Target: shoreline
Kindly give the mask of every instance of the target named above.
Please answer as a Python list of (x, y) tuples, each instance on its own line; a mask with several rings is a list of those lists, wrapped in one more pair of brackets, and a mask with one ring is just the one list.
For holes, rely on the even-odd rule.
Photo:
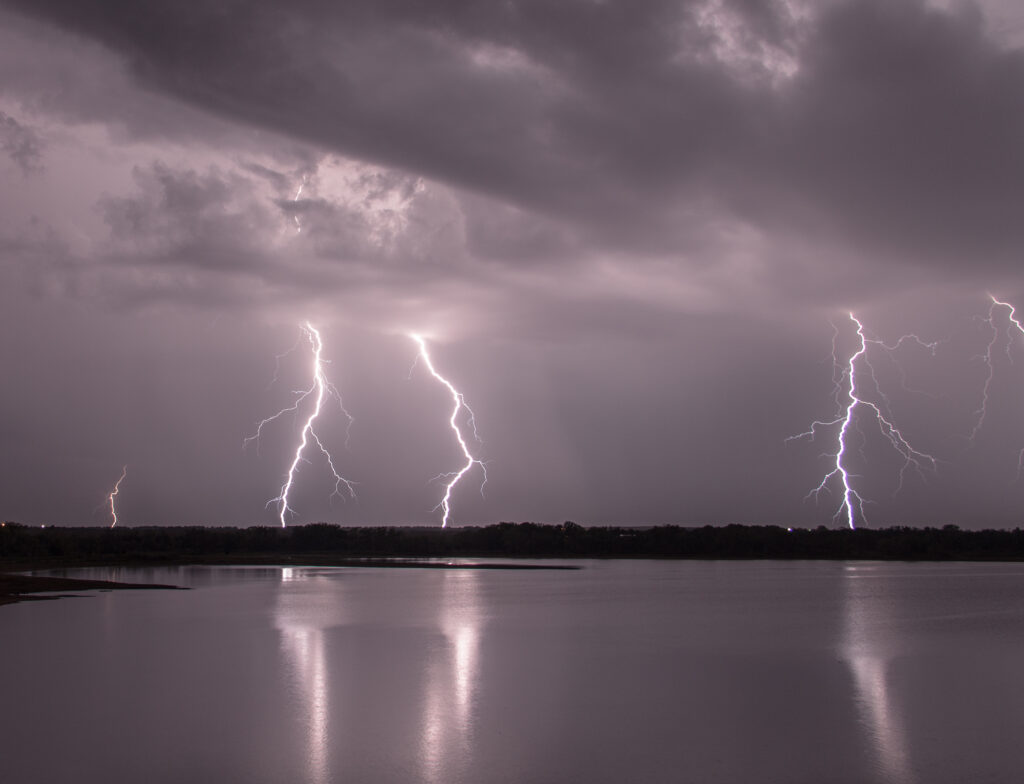
[(79, 595), (83, 591), (140, 590), (189, 590), (183, 586), (149, 583), (126, 583), (114, 581), (17, 574), (6, 572), (0, 572), (0, 605), (12, 604), (25, 601), (47, 601)]
[(567, 521), (559, 526), (526, 522), (448, 528), (343, 526), (320, 523), (285, 528), (249, 527), (158, 526), (130, 528), (34, 527), (8, 522), (0, 526), (0, 572), (95, 566), (256, 565), (414, 566), (420, 568), (442, 568), (445, 561), (508, 559), (512, 562), (537, 559), (626, 558), (738, 560), (1024, 561), (1024, 530), (966, 530), (950, 524), (937, 528), (831, 529), (823, 527), (808, 529), (734, 524), (694, 528), (670, 525), (646, 528), (586, 527)]
[(175, 566), (287, 566), (369, 568), (532, 571), (541, 570), (579, 570), (580, 566), (557, 564), (487, 563), (471, 561), (454, 562), (448, 559), (434, 560), (422, 560), (405, 558), (343, 558), (311, 555), (304, 557), (267, 559), (258, 557), (241, 558), (163, 560), (158, 562), (126, 559), (114, 562), (102, 559), (89, 561), (62, 559), (51, 559), (26, 562), (0, 563), (0, 606), (26, 601), (44, 601), (77, 596), (86, 591), (137, 590), (190, 590), (184, 586), (155, 583), (130, 583), (108, 580), (86, 579), (46, 575), (24, 574), (20, 572), (94, 568), (145, 568)]

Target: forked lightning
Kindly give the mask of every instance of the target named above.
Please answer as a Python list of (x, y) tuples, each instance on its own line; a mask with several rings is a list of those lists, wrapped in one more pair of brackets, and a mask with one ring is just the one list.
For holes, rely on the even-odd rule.
[[(992, 330), (992, 336), (982, 357), (987, 369), (986, 379), (983, 387), (981, 403), (975, 413), (976, 421), (970, 435), (970, 440), (974, 441), (986, 418), (991, 385), (994, 378), (995, 367), (993, 353), (998, 342), (1001, 334), (1009, 335), (1011, 329), (1015, 329), (1019, 334), (1024, 335), (1024, 326), (1018, 318), (1014, 306), (1010, 303), (999, 300), (994, 295), (989, 295), (991, 302), (988, 315), (984, 320)], [(996, 308), (1004, 308), (1008, 311), (1007, 315), (1008, 323), (1005, 330), (1000, 330), (995, 323)], [(1024, 448), (1018, 452), (1018, 479), (1024, 472)], [(1011, 357), (1009, 343), (1006, 347), (1007, 356)]]
[(474, 465), (479, 466), (483, 474), (483, 480), (480, 487), (481, 493), (487, 481), (487, 473), (485, 464), (473, 456), (459, 426), (459, 413), (464, 407), (468, 415), (468, 422), (477, 441), (480, 440), (476, 430), (474, 414), (461, 393), (444, 377), (438, 373), (433, 364), (426, 341), (423, 337), (417, 334), (410, 334), (409, 337), (416, 342), (419, 348), (417, 359), (421, 359), (432, 376), (449, 390), (453, 405), (449, 420), (449, 424), (454, 434), (465, 459), (465, 463), (458, 471), (441, 474), (436, 478), (448, 478), (443, 498), (433, 510), (442, 509), (442, 528), (446, 527), (450, 518), (451, 506), (451, 496), (454, 488), (464, 475), (470, 471)]
[(279, 495), (269, 500), (267, 506), (277, 503), (281, 527), (286, 527), (288, 514), (295, 514), (289, 503), (289, 495), (293, 488), (299, 464), (310, 441), (314, 443), (323, 455), (335, 481), (333, 496), (340, 495), (343, 486), (351, 499), (355, 497), (354, 483), (339, 473), (331, 455), (316, 433), (314, 425), (322, 410), (326, 399), (330, 397), (336, 398), (340, 410), (351, 426), (353, 419), (344, 408), (339, 391), (326, 377), (322, 355), (323, 346), (320, 333), (307, 321), (301, 328), (304, 336), (310, 343), (313, 354), (311, 386), (307, 389), (296, 392), (297, 397), (294, 403), (260, 422), (254, 435), (245, 439), (244, 444), (260, 438), (264, 426), (289, 412), (297, 413), (299, 406), (311, 397), (313, 406), (300, 431), (298, 444), (282, 485)]
[(823, 491), (830, 492), (829, 484), (837, 481), (841, 491), (842, 500), (832, 519), (844, 518), (851, 529), (865, 519), (864, 508), (867, 501), (853, 486), (851, 474), (847, 466), (850, 430), (859, 425), (860, 412), (866, 410), (867, 415), (874, 419), (880, 432), (904, 460), (899, 479), (900, 485), (907, 470), (912, 468), (922, 475), (925, 469), (935, 471), (937, 459), (913, 448), (891, 421), (880, 405), (863, 398), (857, 364), (861, 364), (878, 397), (888, 410), (886, 399), (880, 388), (867, 355), (868, 345), (877, 345), (890, 352), (909, 339), (934, 351), (935, 344), (926, 343), (915, 336), (906, 336), (891, 347), (876, 339), (867, 337), (862, 323), (850, 312), (849, 317), (855, 326), (860, 345), (844, 364), (840, 361), (838, 347), (839, 331), (836, 327), (833, 339), (834, 395), (838, 410), (836, 417), (829, 421), (814, 421), (808, 431), (786, 439), (816, 438), (819, 428), (839, 427), (836, 452), (829, 456), (834, 459), (834, 466), (808, 495), (817, 498)]
[[(1011, 325), (1024, 336), (1024, 327), (1018, 319), (1014, 307), (1009, 303), (998, 300), (995, 296), (989, 295), (991, 302), (987, 318), (983, 321), (988, 324), (992, 331), (992, 337), (982, 357), (987, 369), (987, 373), (982, 392), (982, 398), (979, 408), (975, 411), (976, 421), (969, 438), (974, 440), (985, 421), (991, 385), (993, 381), (995, 368), (993, 354), (997, 343), (1001, 334), (1008, 333)], [(1008, 319), (1009, 323), (1005, 331), (1000, 330), (995, 323), (996, 308), (1006, 308), (1008, 312)], [(1008, 357), (1010, 348), (1008, 344), (1006, 349)]]

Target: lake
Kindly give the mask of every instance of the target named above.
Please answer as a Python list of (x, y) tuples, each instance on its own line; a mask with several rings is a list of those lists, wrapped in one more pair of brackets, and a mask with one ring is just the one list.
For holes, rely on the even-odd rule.
[(440, 784), (686, 782), (821, 784), (1019, 782), (1024, 763), (1024, 564), (953, 564), (587, 560), (575, 571), (501, 571), (367, 568), (224, 568), (94, 569), (59, 572), (70, 576), (189, 585), (191, 591), (122, 591), (0, 607), (0, 781), (16, 784), (205, 784), (433, 782)]

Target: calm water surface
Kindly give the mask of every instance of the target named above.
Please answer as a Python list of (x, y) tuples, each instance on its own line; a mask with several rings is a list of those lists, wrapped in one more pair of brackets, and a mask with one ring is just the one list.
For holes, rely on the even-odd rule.
[(1020, 782), (1024, 770), (1024, 565), (736, 562), (587, 561), (579, 571), (464, 571), (328, 568), (218, 568), (75, 570), (72, 575), (190, 585), (188, 592), (109, 592), (81, 598), (0, 607), (0, 781), (14, 784), (261, 783), (420, 782), (455, 783), (828, 782)]

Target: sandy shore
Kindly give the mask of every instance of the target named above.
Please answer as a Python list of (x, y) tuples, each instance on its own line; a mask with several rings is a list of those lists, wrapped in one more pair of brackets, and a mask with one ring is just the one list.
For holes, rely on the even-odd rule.
[(125, 583), (101, 580), (89, 580), (58, 577), (0, 573), (0, 605), (23, 601), (56, 599), (76, 592), (100, 590), (104, 591), (134, 589), (154, 590), (181, 589), (177, 586), (145, 583)]

